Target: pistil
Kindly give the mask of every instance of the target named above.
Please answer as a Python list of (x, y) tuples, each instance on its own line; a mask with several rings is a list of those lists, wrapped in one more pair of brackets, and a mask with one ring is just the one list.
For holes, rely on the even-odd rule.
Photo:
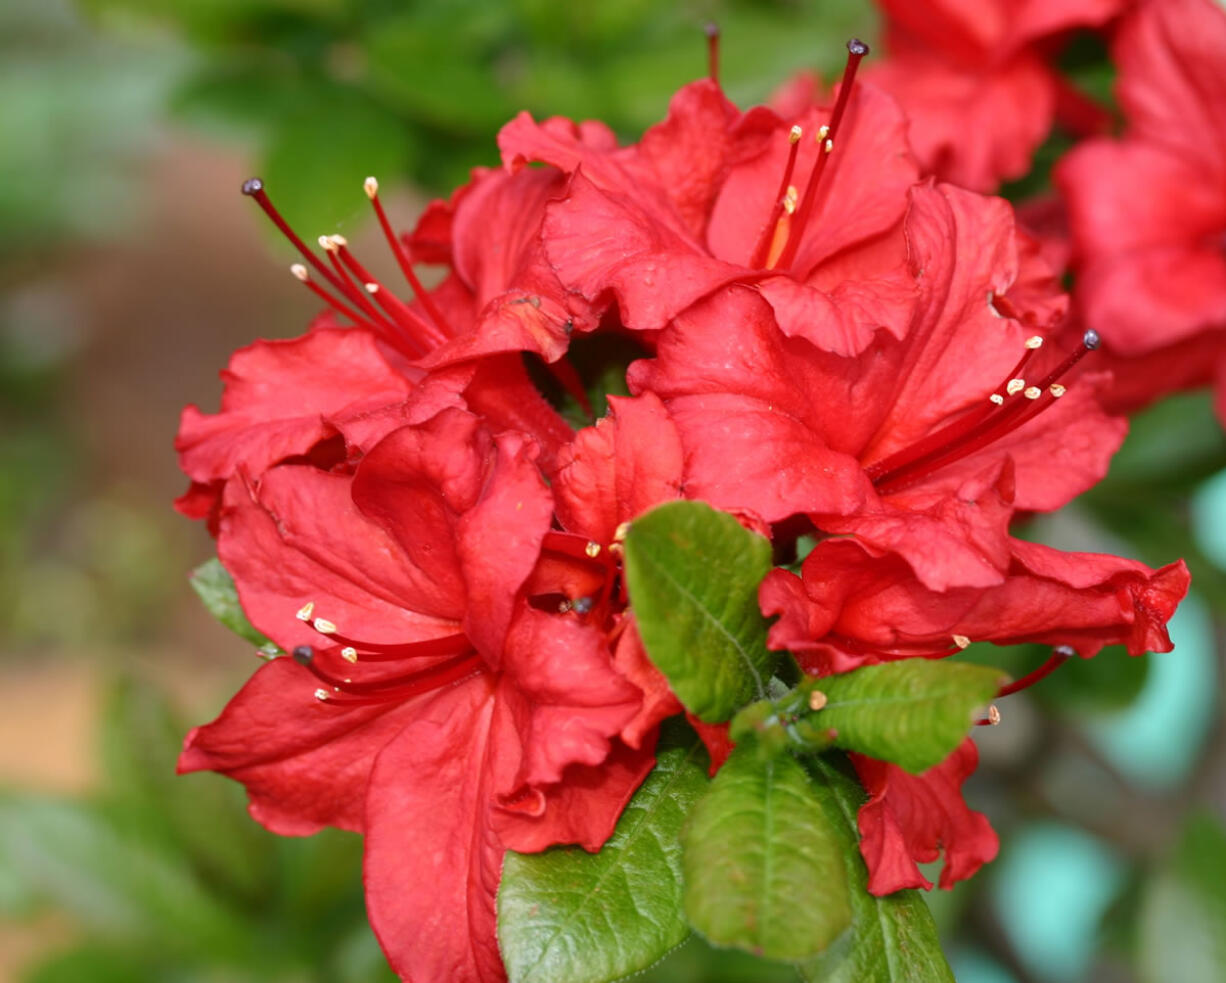
[(854, 38), (847, 42), (848, 57), (838, 95), (828, 123), (817, 132), (818, 156), (811, 171), (796, 214), (792, 217), (787, 239), (779, 256), (770, 268), (788, 268), (795, 259), (807, 225), (814, 210), (827, 161), (833, 150), (851, 94), (859, 64), (869, 52), (868, 44)]

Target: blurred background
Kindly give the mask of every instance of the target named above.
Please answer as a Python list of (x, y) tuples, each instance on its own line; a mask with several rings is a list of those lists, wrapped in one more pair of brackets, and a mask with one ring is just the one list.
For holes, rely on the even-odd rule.
[[(302, 333), (316, 306), (286, 273), (289, 255), (237, 190), (245, 176), (261, 173), (279, 205), (302, 232), (371, 235), (361, 179), (378, 174), (393, 218), (407, 227), (430, 196), (447, 193), (476, 164), (496, 164), (495, 130), (517, 110), (605, 119), (629, 140), (664, 114), (672, 90), (705, 72), (704, 20), (722, 25), (724, 84), (741, 105), (763, 98), (797, 68), (838, 69), (848, 35), (875, 36), (868, 0), (679, 3), (446, 0), (4, 0), (0, 5), (0, 712), (0, 982), (207, 981), (362, 983), (392, 979), (363, 918), (359, 838), (338, 832), (295, 841), (271, 836), (246, 818), (241, 788), (213, 774), (175, 778), (174, 761), (187, 726), (211, 719), (256, 664), (252, 649), (202, 611), (187, 574), (212, 554), (209, 537), (170, 509), (184, 485), (171, 450), (180, 407), (192, 401), (214, 411), (228, 353), (253, 339)], [(969, 884), (930, 896), (960, 983), (1226, 981), (1226, 736), (1219, 717), (1226, 599), (1226, 444), (1204, 393), (1190, 393), (1143, 413), (1105, 483), (1071, 509), (1032, 524), (1025, 533), (1068, 549), (1108, 549), (1158, 565), (1184, 555), (1194, 571), (1194, 591), (1172, 624), (1175, 653), (1139, 660), (1110, 649), (1003, 703), (1004, 724), (977, 734), (984, 762), (967, 795), (1002, 834), (1002, 856)], [(793, 973), (687, 943), (642, 979), (673, 983), (790, 980)], [(1106, 96), (1111, 74), (1099, 48), (1080, 46), (1074, 69), (1085, 88)], [(1034, 651), (970, 651), (1021, 673), (1042, 660)], [(1043, 188), (1057, 136), (1018, 195)]]

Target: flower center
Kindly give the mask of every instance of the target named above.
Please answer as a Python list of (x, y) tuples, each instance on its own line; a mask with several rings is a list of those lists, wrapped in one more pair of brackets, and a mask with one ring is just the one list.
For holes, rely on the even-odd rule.
[(1089, 352), (1098, 348), (1100, 341), (1097, 332), (1090, 330), (1083, 335), (1082, 344), (1036, 384), (1029, 386), (1021, 374), (1043, 343), (1043, 337), (1036, 335), (1027, 340), (1024, 353), (1013, 369), (989, 396), (987, 402), (971, 409), (958, 419), (944, 427), (866, 468), (869, 478), (880, 493), (890, 493), (914, 483), (938, 470), (986, 447), (1029, 422), (1045, 411), (1066, 392), (1066, 386), (1059, 381)]
[(748, 265), (755, 269), (789, 268), (795, 259), (807, 225), (814, 211), (827, 161), (834, 149), (836, 135), (840, 130), (860, 62), (871, 50), (863, 41), (853, 38), (847, 42), (848, 57), (839, 91), (828, 123), (820, 127), (815, 136), (818, 153), (802, 195), (791, 183), (802, 132), (799, 127), (793, 126), (789, 134), (790, 149), (783, 176), (770, 215), (757, 240)]
[(315, 280), (306, 265), (294, 264), (290, 271), (333, 310), (378, 335), (409, 358), (419, 358), (440, 344), (454, 333), (413, 271), (411, 258), (393, 231), (378, 196), (378, 181), (369, 176), (364, 183), (364, 190), (373, 207), (391, 251), (410, 286), (424, 315), (420, 314), (387, 289), (355, 258), (342, 235), (320, 236), (318, 241), (328, 260), (328, 266), (300, 238), (272, 203), (260, 178), (251, 178), (242, 185), (243, 194), (253, 198), (277, 228), (332, 290), (328, 291)]

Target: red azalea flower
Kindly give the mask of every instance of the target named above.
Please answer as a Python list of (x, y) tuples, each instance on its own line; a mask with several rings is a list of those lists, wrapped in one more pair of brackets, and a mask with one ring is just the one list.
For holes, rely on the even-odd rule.
[[(1112, 52), (1120, 68), (1117, 92), (1130, 126), (1122, 140), (1093, 140), (1076, 147), (1057, 167), (1056, 180), (1067, 200), (1074, 247), (1078, 305), (1088, 325), (1100, 331), (1110, 352), (1124, 361), (1121, 401), (1133, 406), (1183, 385), (1226, 379), (1226, 163), (1226, 12), (1209, 0), (1153, 0), (1140, 6), (1122, 22)], [(1226, 386), (1219, 388), (1219, 415), (1226, 421)]]
[(920, 871), (917, 864), (934, 862), (944, 849), (945, 859), (939, 882), (943, 890), (974, 875), (982, 865), (994, 859), (999, 849), (999, 840), (984, 815), (968, 808), (961, 794), (961, 786), (978, 764), (978, 751), (968, 737), (948, 759), (920, 775), (911, 775), (897, 766), (856, 754), (849, 756), (870, 797), (858, 813), (861, 852), (869, 871), (868, 891), (880, 897), (905, 888), (931, 889), (932, 884)]
[(886, 19), (887, 58), (872, 65), (870, 79), (897, 99), (909, 118), (911, 145), (927, 173), (971, 189), (990, 192), (1003, 180), (1021, 177), (1029, 169), (1031, 156), (1049, 132), (1057, 114), (1079, 132), (1099, 132), (1110, 122), (1106, 113), (1077, 92), (1048, 63), (1046, 53), (1050, 40), (1074, 28), (1100, 25), (1117, 13), (1124, 0), (982, 0), (976, 3), (952, 3), (947, 0), (879, 0)]
[[(226, 384), (220, 413), (208, 415), (191, 405), (184, 410), (176, 445), (182, 468), (193, 484), (176, 505), (192, 519), (214, 515), (223, 483), (241, 470), (253, 478), (278, 462), (305, 457), (322, 467), (334, 467), (359, 456), (394, 428), (426, 419), (445, 406), (469, 406), (499, 424), (531, 433), (541, 443), (547, 465), (572, 432), (530, 383), (517, 353), (525, 350), (553, 362), (562, 357), (573, 325), (593, 323), (587, 306), (565, 292), (538, 259), (542, 210), (563, 179), (558, 172), (533, 171), (515, 175), (480, 170), (448, 207), (435, 203), (422, 221), (448, 244), (417, 251), (396, 237), (378, 196), (378, 181), (368, 178), (365, 187), (390, 247), (415, 296), (408, 304), (367, 270), (341, 235), (319, 237), (326, 261), (308, 247), (279, 214), (258, 178), (243, 186), (310, 265), (294, 264), (293, 274), (329, 305), (329, 313), (317, 320), (311, 333), (293, 341), (259, 342), (236, 353), (223, 377)], [(436, 290), (426, 291), (413, 271), (413, 263), (423, 251), (428, 259), (452, 265), (452, 273)], [(575, 380), (560, 366), (563, 381), (576, 389)], [(339, 318), (356, 325), (342, 332)]]
[[(770, 572), (759, 590), (763, 614), (780, 616), (768, 635), (771, 648), (791, 651), (808, 674), (822, 676), (892, 659), (946, 657), (975, 641), (1009, 644), (1036, 642), (1060, 647), (1047, 663), (1001, 691), (1002, 697), (1037, 682), (1070, 656), (1092, 657), (1106, 644), (1124, 644), (1131, 655), (1172, 650), (1165, 626), (1188, 589), (1189, 577), (1182, 560), (1155, 572), (1137, 562), (1106, 555), (1064, 553), (1018, 539), (1011, 542), (1012, 561), (1004, 583), (990, 587), (932, 591), (896, 556), (875, 556), (853, 540), (820, 541), (805, 560), (800, 577), (779, 569)], [(897, 766), (859, 755), (850, 756), (871, 798), (860, 810), (861, 850), (869, 870), (869, 891), (880, 896), (907, 887), (932, 887), (915, 865), (935, 860), (943, 846), (947, 858), (940, 882), (943, 889), (970, 876), (997, 853), (997, 839), (985, 817), (966, 808), (959, 789), (978, 761), (973, 742), (968, 739), (948, 760), (920, 775), (910, 775)]]
[(514, 170), (527, 161), (545, 161), (572, 175), (565, 197), (547, 206), (542, 231), (545, 255), (564, 285), (594, 304), (616, 299), (622, 324), (634, 330), (658, 330), (692, 304), (730, 283), (751, 283), (771, 305), (782, 332), (844, 355), (861, 350), (881, 326), (901, 336), (913, 302), (915, 284), (907, 274), (898, 230), (906, 205), (905, 190), (916, 180), (916, 168), (906, 148), (903, 120), (892, 101), (870, 88), (852, 85), (856, 67), (868, 47), (851, 41), (848, 68), (835, 100), (786, 120), (761, 106), (741, 114), (711, 79), (681, 88), (672, 101), (668, 117), (632, 146), (616, 150), (585, 139), (586, 130), (558, 117), (538, 125), (525, 113), (503, 128), (499, 140), (505, 163)]
[(189, 734), (179, 770), (217, 769), (246, 784), (254, 817), (277, 833), (305, 834), (331, 824), (366, 832), (366, 884), (371, 920), (397, 972), (414, 979), (502, 980), (494, 929), (494, 896), (504, 850), (536, 851), (559, 841), (597, 850), (611, 832), (621, 809), (653, 764), (654, 721), (642, 725), (640, 692), (613, 667), (607, 628), (608, 608), (589, 601), (611, 579), (608, 564), (584, 537), (550, 531), (554, 503), (538, 469), (534, 444), (514, 432), (492, 437), (473, 414), (449, 408), (425, 424), (396, 429), (366, 455), (352, 477), (295, 464), (273, 467), (253, 485), (236, 478), (227, 484), (218, 549), (253, 623), (293, 654), (262, 667), (214, 722)]
[(1040, 330), (1058, 318), (1064, 301), (1032, 250), (1018, 251), (1009, 205), (949, 187), (915, 187), (906, 221), (908, 259), (921, 291), (916, 311), (901, 340), (881, 331), (872, 346), (855, 358), (841, 358), (778, 331), (771, 308), (752, 288), (730, 287), (686, 312), (660, 337), (657, 359), (630, 366), (631, 388), (660, 395), (681, 435), (686, 454), (687, 494), (726, 509), (745, 509), (772, 523), (803, 512), (824, 532), (853, 535), (874, 550), (898, 552), (930, 589), (1000, 584), (1010, 566), (1008, 524), (1014, 509), (1053, 510), (1100, 479), (1124, 434), (1124, 421), (1107, 418), (1095, 402), (1096, 379), (1088, 376), (1066, 392), (1063, 375), (1096, 342), (1092, 335), (1063, 360), (1044, 351)]
[(764, 614), (781, 616), (769, 634), (771, 648), (791, 651), (808, 674), (825, 675), (897, 658), (945, 658), (975, 640), (1004, 645), (1028, 642), (1069, 647), (1087, 659), (1109, 644), (1124, 644), (1131, 655), (1172, 650), (1165, 626), (1188, 589), (1189, 577), (1182, 561), (1155, 571), (1138, 562), (1108, 555), (1063, 552), (1017, 539), (1010, 540), (1010, 563), (1004, 580), (995, 586), (932, 590), (898, 556), (876, 556), (859, 543), (848, 540), (824, 540), (806, 557), (800, 578), (783, 570), (772, 571), (763, 582), (760, 597)]

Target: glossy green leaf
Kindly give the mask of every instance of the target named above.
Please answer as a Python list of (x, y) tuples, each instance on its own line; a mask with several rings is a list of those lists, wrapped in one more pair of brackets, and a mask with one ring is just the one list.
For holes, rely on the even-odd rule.
[(1190, 983), (1223, 983), (1226, 979), (1226, 833), (1217, 820), (1206, 815), (1197, 815), (1189, 820), (1172, 859), (1146, 887), (1141, 904), (1139, 931), (1139, 959), (1141, 978), (1147, 983), (1163, 983), (1174, 980)]
[(269, 639), (252, 626), (241, 607), (233, 580), (217, 558), (213, 558), (196, 567), (190, 577), (191, 586), (211, 615), (223, 625), (243, 638), (271, 654), (281, 651)]
[(683, 835), (686, 913), (692, 926), (715, 945), (737, 948), (778, 960), (796, 961), (811, 958), (829, 946), (849, 925), (852, 918), (844, 857), (845, 847), (830, 824), (806, 770), (789, 755), (762, 762), (751, 752), (739, 749), (731, 755), (692, 814)]
[(506, 854), (498, 900), (498, 930), (500, 946), (511, 983), (605, 983), (644, 970), (684, 940), (690, 932), (682, 911), (680, 830), (690, 811), (707, 788), (707, 757), (700, 741), (689, 732), (683, 746), (667, 747), (658, 753), (657, 765), (623, 812), (615, 832), (599, 853), (590, 854), (578, 847), (554, 848), (536, 855)]
[(772, 564), (768, 540), (745, 529), (731, 516), (698, 501), (663, 504), (633, 522), (625, 541), (626, 582), (641, 638), (653, 663), (659, 668), (684, 706), (704, 721), (721, 722), (751, 699), (764, 697), (775, 656), (766, 649), (766, 622), (758, 609), (758, 586)]
[(825, 694), (827, 703), (815, 716), (814, 723), (833, 732), (834, 745), (895, 764), (912, 773), (922, 772), (944, 760), (966, 736), (978, 711), (983, 710), (1007, 678), (997, 669), (959, 662), (915, 658), (870, 666), (807, 684)]
[(897, 764), (917, 774), (944, 760), (965, 737), (973, 721), (1007, 678), (999, 669), (959, 662), (910, 659), (862, 668), (835, 676), (807, 680), (775, 701), (758, 701), (742, 709), (731, 723), (731, 738), (738, 743), (750, 742), (762, 757), (797, 751), (819, 752), (833, 745)]
[(921, 893), (914, 890), (905, 890), (880, 898), (867, 893), (867, 871), (859, 852), (856, 814), (865, 797), (860, 785), (834, 760), (822, 757), (811, 764), (815, 793), (839, 844), (849, 882), (852, 912), (852, 927), (824, 953), (799, 967), (800, 977), (809, 983), (954, 983), (954, 978), (940, 947), (936, 926)]

